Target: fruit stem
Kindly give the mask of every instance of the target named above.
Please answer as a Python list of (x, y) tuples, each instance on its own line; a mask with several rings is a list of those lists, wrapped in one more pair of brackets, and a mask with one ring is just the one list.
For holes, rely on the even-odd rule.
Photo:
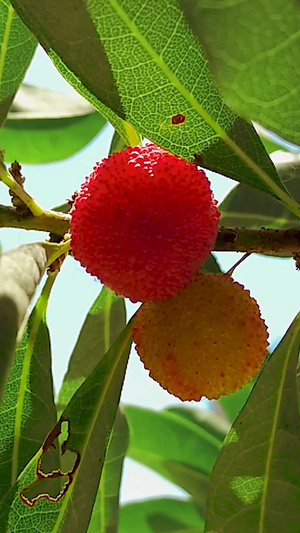
[(142, 143), (142, 138), (141, 136), (128, 122), (124, 121), (124, 127), (129, 141), (131, 146), (135, 146)]
[(49, 268), (58, 258), (62, 258), (62, 261), (66, 256), (71, 248), (71, 242), (70, 237), (67, 233), (65, 240), (61, 243), (57, 244), (59, 243), (44, 242), (43, 245), (48, 251), (48, 252), (52, 252), (47, 262), (47, 267)]
[(227, 272), (228, 275), (232, 276), (233, 273), (236, 268), (246, 259), (252, 254), (247, 252), (230, 268)]

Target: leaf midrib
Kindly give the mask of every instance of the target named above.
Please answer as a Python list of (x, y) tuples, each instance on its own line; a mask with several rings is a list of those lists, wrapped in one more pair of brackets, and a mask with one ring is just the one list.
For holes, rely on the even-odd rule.
[[(111, 290), (108, 290), (105, 308), (104, 313), (104, 348), (105, 354), (109, 349), (110, 345), (111, 315), (113, 294)], [(100, 526), (99, 533), (105, 533), (106, 528), (105, 517), (105, 491), (100, 489), (100, 484), (99, 482), (100, 498)], [(102, 472), (101, 480), (102, 487), (105, 487), (105, 463)], [(111, 442), (111, 435), (110, 440)]]
[[(60, 527), (63, 523), (64, 519), (64, 515), (72, 495), (74, 486), (77, 478), (80, 471), (82, 462), (86, 456), (86, 452), (90, 439), (92, 432), (94, 428), (100, 411), (106, 395), (108, 389), (111, 383), (117, 367), (120, 362), (122, 356), (131, 337), (134, 321), (134, 316), (128, 324), (127, 323), (128, 330), (121, 343), (118, 352), (119, 352), (112, 367), (108, 376), (107, 377), (105, 385), (99, 397), (99, 400), (95, 410), (94, 409), (94, 414), (89, 430), (86, 435), (86, 437), (82, 451), (81, 456), (81, 461), (79, 465), (77, 470), (74, 475), (73, 482), (67, 493), (65, 494), (63, 502), (60, 511), (53, 529), (52, 528), (52, 533), (57, 533), (60, 531)], [(131, 327), (128, 327), (130, 323), (131, 323)]]
[(37, 302), (35, 309), (32, 326), (27, 343), (25, 354), (23, 361), (22, 371), (19, 382), (20, 381), (18, 401), (16, 407), (14, 430), (14, 438), (12, 454), (11, 481), (12, 487), (17, 479), (18, 471), (20, 444), (22, 425), (22, 419), (24, 406), (25, 396), (27, 389), (27, 383), (30, 371), (31, 361), (40, 325), (43, 320), (46, 326), (46, 311), (51, 290), (57, 275), (57, 273), (48, 277), (46, 281), (41, 294)]
[[(294, 334), (294, 341), (290, 345), (287, 351), (287, 355), (283, 366), (282, 377), (280, 381), (279, 391), (275, 408), (274, 413), (271, 430), (266, 460), (265, 471), (264, 477), (265, 481), (263, 488), (260, 509), (260, 514), (258, 528), (258, 533), (265, 533), (264, 524), (266, 513), (266, 505), (267, 493), (270, 479), (270, 475), (272, 456), (276, 437), (276, 433), (282, 400), (284, 386), (289, 363), (292, 351), (293, 351), (295, 342), (297, 341), (297, 331)], [(300, 328), (300, 314), (297, 322), (299, 321), (298, 332)]]
[(2, 85), (4, 68), (5, 64), (6, 57), (8, 49), (8, 44), (10, 32), (11, 27), (14, 13), (14, 9), (10, 4), (8, 7), (8, 14), (5, 25), (5, 32), (4, 30), (3, 40), (1, 48), (0, 61), (0, 92)]
[(300, 217), (300, 207), (286, 191), (276, 182), (245, 153), (240, 146), (235, 143), (235, 142), (211, 116), (191, 93), (186, 88), (170, 68), (166, 64), (162, 58), (153, 48), (144, 37), (135, 23), (130, 18), (120, 4), (118, 0), (107, 0), (111, 7), (134, 36), (140, 44), (153, 60), (155, 64), (159, 67), (169, 81), (198, 114), (210, 127), (232, 150), (245, 164), (255, 172), (266, 186), (281, 200), (283, 204), (287, 206), (296, 216)]

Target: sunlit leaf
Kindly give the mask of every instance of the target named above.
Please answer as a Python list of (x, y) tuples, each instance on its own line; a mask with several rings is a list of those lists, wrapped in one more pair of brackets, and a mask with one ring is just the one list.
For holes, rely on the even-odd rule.
[(20, 493), (25, 486), (29, 486), (36, 478), (36, 472), (37, 462), (42, 453), (40, 449), (29, 463), (25, 467), (16, 483), (0, 503), (0, 533), (20, 533), (20, 531), (34, 531), (34, 527), (40, 533), (47, 533), (52, 532), (52, 524), (55, 523), (55, 519), (61, 507), (61, 501), (55, 504), (44, 498), (37, 503), (40, 515), (36, 513), (35, 509), (27, 506), (23, 503), (20, 497)]
[[(103, 0), (99, 2), (88, 4), (89, 12), (101, 39), (110, 62), (122, 100), (126, 118), (141, 134), (186, 159), (193, 161), (195, 154), (201, 153), (202, 164), (209, 161), (217, 166), (219, 160), (224, 157), (213, 149), (221, 136), (222, 142), (226, 139), (222, 133), (231, 131), (232, 139), (235, 135), (235, 122), (239, 119), (224, 104), (215, 86), (202, 50), (187, 27), (175, 0), (165, 1), (163, 10), (158, 0), (147, 2), (137, 13), (135, 1), (125, 2), (123, 0)], [(269, 177), (260, 177), (243, 161), (245, 172), (238, 175), (247, 181), (270, 192), (276, 184), (281, 186), (271, 165), (268, 166)], [(234, 169), (234, 161), (240, 160), (242, 153), (237, 154), (232, 144), (229, 150), (233, 157), (228, 164)], [(247, 131), (248, 140), (256, 135)], [(258, 146), (261, 141), (257, 138)]]
[(61, 419), (68, 421), (69, 433), (66, 449), (76, 453), (80, 461), (76, 471), (74, 481), (64, 498), (63, 507), (63, 513), (59, 515), (55, 524), (57, 531), (64, 533), (74, 531), (74, 527), (85, 531), (89, 521), (102, 469), (109, 437), (114, 422), (130, 349), (133, 321), (131, 321), (122, 332), (104, 357), (77, 391), (63, 413)]
[(298, 533), (299, 527), (300, 489), (299, 485), (300, 471), (300, 422), (297, 402), (296, 373), (300, 344), (300, 315), (298, 315), (270, 359), (266, 363), (245, 407), (229, 432), (212, 475), (207, 507), (206, 532), (239, 533), (243, 531), (265, 533), (276, 531), (288, 531), (292, 533)]
[(0, 78), (0, 127), (4, 122), (14, 95), (22, 81), (33, 56), (37, 43), (35, 38), (21, 20), (8, 0), (1, 0), (0, 5)]
[[(41, 296), (30, 316), (23, 335), (14, 357), (10, 374), (5, 387), (0, 410), (0, 502), (14, 484), (19, 474), (41, 446), (47, 433), (56, 422), (56, 411), (53, 394), (53, 388), (51, 368), (51, 354), (49, 334), (45, 314), (50, 291), (54, 280), (53, 274), (47, 280)], [(54, 457), (49, 455), (46, 467), (52, 470), (55, 466)], [(9, 498), (7, 499), (7, 515), (9, 511)]]
[(127, 146), (126, 144), (118, 132), (115, 130), (111, 143), (109, 152), (110, 154), (116, 152), (118, 152), (126, 148)]
[(287, 0), (283, 6), (281, 0), (246, 0), (235, 2), (216, 2), (209, 0), (179, 0), (190, 24), (200, 41), (204, 45), (212, 68), (227, 103), (241, 115), (256, 121), (272, 131), (296, 144), (300, 144), (299, 83), (299, 30), (300, 18), (299, 5), (293, 0)]
[[(150, 0), (137, 12), (135, 0), (101, 0), (97, 2), (77, 1), (76, 10), (70, 0), (55, 0), (51, 10), (38, 0), (13, 0), (19, 13), (40, 41), (59, 70), (74, 87), (82, 94), (109, 120), (128, 143), (132, 142), (128, 122), (142, 135), (176, 154), (189, 160), (194, 160), (195, 154), (201, 165), (259, 188), (280, 198), (294, 209), (263, 147), (255, 130), (226, 107), (215, 85), (202, 49), (185, 22), (176, 0), (167, 0), (162, 10), (160, 0)], [(63, 23), (67, 17), (68, 24)]]
[[(14, 500), (11, 506), (9, 533), (20, 531), (31, 531), (35, 529), (41, 533), (70, 533), (86, 531), (88, 525), (97, 491), (109, 437), (114, 423), (131, 344), (133, 320), (131, 320), (103, 358), (84, 382), (79, 388), (64, 411), (61, 418), (45, 440), (42, 448), (28, 466), (23, 471), (14, 490)], [(63, 477), (63, 482), (68, 481), (56, 503), (49, 501), (49, 496), (45, 496), (45, 488), (42, 495), (38, 491), (39, 483), (35, 483), (39, 459), (44, 455), (46, 456), (60, 431), (64, 431), (64, 441), (62, 445), (62, 460), (66, 459), (70, 465), (68, 469), (63, 468), (66, 473)], [(20, 499), (20, 492), (27, 500), (27, 505)], [(30, 490), (37, 492), (33, 498), (29, 498)], [(45, 482), (50, 484), (52, 478), (48, 477)], [(2, 511), (0, 507), (0, 518)]]
[(202, 533), (204, 524), (202, 519), (197, 510), (197, 506), (191, 501), (185, 501), (163, 498), (128, 504), (121, 508), (119, 533), (133, 533), (133, 531), (140, 533)]
[(59, 0), (52, 0), (50, 10), (48, 3), (37, 0), (13, 0), (13, 4), (20, 16), (40, 42), (59, 71), (76, 90), (83, 96), (123, 134), (124, 139), (128, 139), (124, 121), (124, 113), (119, 94), (105, 51), (90, 17), (84, 0)]
[(17, 159), (23, 163), (46, 163), (63, 159), (69, 157), (84, 147), (96, 136), (106, 123), (105, 119), (98, 113), (83, 99), (68, 95), (67, 96), (44, 89), (26, 85), (22, 85), (10, 110), (5, 126), (0, 132), (0, 145), (4, 147), (7, 162)]

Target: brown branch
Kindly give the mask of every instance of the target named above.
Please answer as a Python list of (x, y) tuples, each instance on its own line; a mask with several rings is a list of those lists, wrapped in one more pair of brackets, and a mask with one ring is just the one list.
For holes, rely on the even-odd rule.
[(236, 228), (221, 228), (219, 230), (214, 250), (217, 251), (235, 251), (247, 253), (254, 253), (275, 256), (280, 256), (291, 257), (300, 252), (300, 228), (274, 229), (258, 229)]
[[(279, 256), (292, 257), (296, 254), (300, 254), (300, 228), (274, 229), (221, 228), (219, 230), (214, 250), (217, 251), (235, 251), (247, 253), (254, 253), (275, 256)], [(49, 232), (62, 236), (69, 231), (71, 218), (69, 214), (60, 213), (52, 211), (47, 211), (44, 215), (37, 217), (31, 216), (22, 216), (17, 213), (14, 208), (0, 205), (0, 227), (8, 227)]]
[(45, 211), (43, 215), (39, 216), (27, 215), (20, 215), (13, 207), (0, 205), (0, 228), (3, 227), (17, 228), (21, 229), (42, 231), (54, 233), (62, 236), (68, 231), (70, 226), (71, 216), (67, 214), (50, 211)]

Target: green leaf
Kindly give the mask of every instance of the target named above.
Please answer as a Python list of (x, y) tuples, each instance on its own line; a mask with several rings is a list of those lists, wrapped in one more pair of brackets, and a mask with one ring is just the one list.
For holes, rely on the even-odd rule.
[(130, 442), (128, 450), (128, 456), (154, 470), (169, 480), (178, 485), (191, 494), (203, 509), (206, 496), (206, 489), (209, 475), (212, 469), (222, 445), (223, 440), (230, 425), (224, 423), (223, 427), (218, 427), (223, 422), (212, 413), (199, 409), (195, 415), (188, 409), (167, 409), (160, 412), (156, 412), (140, 408), (126, 406), (125, 411), (130, 433)]
[(218, 401), (219, 404), (227, 416), (230, 422), (234, 422), (237, 417), (247, 401), (253, 387), (253, 383), (249, 383), (241, 389), (231, 394), (226, 396), (222, 396)]
[[(111, 290), (104, 286), (94, 302), (85, 320), (69, 362), (69, 366), (58, 397), (58, 406), (60, 410), (67, 404), (85, 378), (102, 358), (125, 326), (126, 322), (126, 312), (124, 298), (116, 296)], [(124, 456), (127, 449), (129, 437), (127, 424), (124, 415), (119, 410), (107, 451), (98, 492), (94, 506), (88, 533), (112, 533), (117, 530), (118, 522), (119, 490)]]
[[(0, 483), (0, 502), (14, 484), (19, 474), (41, 446), (45, 436), (55, 423), (56, 419), (56, 411), (53, 394), (53, 388), (51, 368), (51, 354), (49, 333), (46, 321), (46, 311), (49, 295), (55, 278), (54, 274), (47, 280), (40, 297), (28, 320), (24, 333), (15, 354), (10, 374), (6, 384), (0, 409), (0, 466), (1, 470)], [(52, 456), (46, 465), (51, 471), (55, 466)], [(9, 499), (5, 510), (9, 512)]]
[(5, 121), (10, 108), (13, 100), (13, 95), (10, 96), (0, 101), (0, 127), (2, 126)]
[(94, 108), (115, 126), (129, 145), (130, 139), (127, 133), (127, 126), (123, 119), (125, 115), (117, 88), (105, 51), (90, 17), (84, 0), (58, 0), (52, 0), (50, 10), (47, 3), (43, 3), (38, 0), (13, 0), (13, 4), (23, 21), (37, 38), (58, 70), (77, 91), (92, 104)]
[(261, 140), (268, 154), (271, 154), (279, 150), (282, 152), (289, 152), (294, 153), (298, 151), (296, 144), (290, 143), (285, 140), (280, 136), (275, 134), (256, 123), (255, 124), (255, 128), (260, 137)]
[(166, 410), (170, 416), (181, 417), (183, 423), (187, 422), (190, 424), (192, 423), (195, 427), (196, 431), (200, 429), (206, 431), (211, 435), (222, 442), (230, 427), (227, 422), (220, 418), (219, 416), (212, 412), (202, 408), (180, 407), (171, 407)]
[[(228, 154), (215, 154), (214, 146), (220, 138), (230, 144), (229, 151), (233, 158), (227, 167), (235, 168), (234, 161), (242, 159), (245, 172), (239, 174), (239, 179), (243, 178), (254, 186), (260, 187), (275, 195), (280, 192), (281, 185), (272, 166), (268, 163), (268, 175), (256, 168), (249, 170), (249, 161), (233, 140), (235, 122), (239, 119), (224, 104), (215, 86), (205, 57), (201, 48), (187, 27), (175, 0), (165, 1), (163, 11), (159, 0), (152, 0), (143, 5), (142, 10), (136, 11), (136, 2), (120, 0), (103, 0), (96, 3), (89, 3), (88, 8), (106, 52), (121, 95), (126, 118), (141, 134), (174, 153), (188, 160), (193, 160), (196, 153), (204, 154), (207, 161), (223, 159), (228, 158)], [(227, 135), (229, 131), (233, 134), (230, 142)], [(217, 164), (217, 171), (222, 171)]]
[(79, 0), (57, 0), (53, 0), (50, 9), (48, 5), (37, 0), (13, 1), (20, 15), (36, 36), (50, 57), (54, 52), (74, 74), (82, 84), (86, 86), (91, 94), (102, 101), (105, 105), (121, 116), (123, 112), (121, 102), (115, 81), (112, 75), (111, 69), (104, 50), (88, 12), (85, 1)]
[(20, 494), (24, 486), (29, 486), (36, 478), (36, 474), (37, 462), (42, 453), (41, 448), (26, 466), (20, 475), (16, 483), (6, 495), (0, 504), (0, 533), (20, 533), (20, 531), (34, 531), (34, 527), (40, 533), (47, 533), (52, 532), (52, 524), (61, 506), (60, 501), (56, 504), (47, 500), (40, 500), (39, 504), (39, 514), (36, 513), (34, 509), (25, 505), (21, 499)]
[(32, 298), (45, 270), (50, 253), (43, 243), (25, 244), (0, 255), (0, 351), (1, 355), (0, 366), (0, 399), (1, 397), (3, 388), (11, 362), (18, 336), (22, 330), (23, 323)]
[(213, 254), (210, 254), (208, 258), (205, 262), (201, 270), (208, 272), (215, 273), (220, 273), (221, 271), (220, 267), (217, 260)]
[[(101, 0), (97, 2), (77, 1), (75, 10), (70, 0), (56, 0), (51, 11), (37, 0), (13, 0), (25, 22), (37, 36), (56, 66), (71, 84), (83, 95), (111, 122), (127, 143), (136, 143), (138, 138), (130, 129), (129, 123), (141, 134), (172, 152), (189, 160), (194, 160), (195, 154), (200, 154), (203, 165), (259, 188), (279, 198), (294, 211), (298, 213), (298, 208), (288, 196), (252, 127), (242, 121), (226, 107), (216, 88), (203, 51), (187, 26), (177, 5), (177, 0), (166, 0), (163, 11), (159, 0), (150, 0), (137, 12), (135, 0)], [(116, 105), (113, 99), (116, 95), (122, 100), (122, 106)], [(68, 28), (61, 22), (68, 18)], [(110, 109), (103, 109), (103, 101)], [(91, 56), (94, 60), (91, 73)], [(98, 70), (102, 74), (98, 81)]]
[(113, 431), (109, 444), (101, 477), (100, 484), (98, 492), (93, 509), (93, 512), (87, 533), (118, 533), (119, 515), (119, 493), (123, 467), (123, 462), (129, 442), (129, 433), (126, 419), (123, 413), (119, 410), (117, 413)]
[(65, 213), (66, 214), (70, 212), (71, 208), (71, 203), (69, 202), (64, 202), (64, 203), (59, 205), (52, 208), (53, 211)]
[[(89, 523), (103, 465), (107, 446), (112, 428), (114, 423), (131, 344), (131, 337), (134, 322), (132, 318), (107, 353), (84, 382), (79, 388), (64, 411), (61, 418), (48, 435), (42, 447), (32, 461), (23, 471), (14, 490), (14, 499), (10, 511), (10, 524), (9, 533), (24, 531), (37, 531), (41, 533), (73, 533), (86, 531)], [(37, 492), (36, 501), (28, 498), (29, 491), (25, 489), (38, 491), (39, 484), (37, 484), (38, 460), (49, 452), (60, 432), (64, 430), (64, 424), (68, 425), (67, 435), (62, 444), (62, 459), (71, 460), (70, 469), (63, 468), (66, 473), (62, 478), (68, 482), (55, 504), (51, 502), (43, 489), (43, 494)], [(20, 492), (29, 499), (26, 506), (19, 496)], [(51, 473), (45, 481), (48, 486), (51, 480)], [(0, 518), (3, 510), (0, 506)], [(34, 509), (28, 505), (34, 504)]]
[(111, 143), (109, 153), (110, 154), (121, 151), (127, 147), (126, 143), (124, 141), (118, 132), (115, 129)]
[(263, 137), (261, 134), (260, 137), (265, 148), (268, 154), (272, 154), (274, 152), (279, 150), (283, 151), (287, 151), (287, 150), (282, 144), (278, 144), (275, 142), (276, 138)]
[(67, 405), (78, 388), (92, 371), (98, 362), (99, 362), (126, 325), (126, 312), (124, 298), (116, 296), (111, 290), (104, 286), (92, 305), (86, 317), (70, 359), (67, 373), (64, 378), (63, 383), (58, 398), (58, 409), (61, 410)]
[(90, 106), (87, 102), (80, 98), (76, 98), (70, 95), (66, 96), (48, 90), (27, 85), (22, 85), (13, 103), (4, 127), (0, 132), (0, 145), (4, 147), (7, 162), (17, 159), (27, 164), (46, 163), (67, 158), (82, 149), (96, 136), (106, 123), (105, 119)]
[(14, 95), (22, 81), (33, 56), (36, 46), (36, 40), (20, 19), (11, 4), (8, 0), (1, 0), (0, 5), (0, 42), (1, 46), (0, 57), (0, 127), (4, 122)]
[[(235, 142), (242, 152), (240, 157), (236, 156), (228, 143), (221, 139), (208, 150), (201, 154), (196, 154), (195, 159), (198, 164), (203, 167), (224, 175), (240, 182), (274, 195), (269, 187), (261, 183), (255, 170), (249, 166), (253, 163), (257, 164), (262, 171), (276, 182), (280, 183), (273, 164), (268, 156), (259, 136), (253, 126), (236, 116), (231, 128), (227, 131), (227, 135)], [(245, 156), (250, 158), (248, 167), (244, 159)]]
[[(242, 184), (240, 184), (232, 190), (218, 207), (221, 212), (221, 224), (225, 226), (237, 227), (235, 226), (254, 228), (267, 227), (272, 228), (299, 227), (299, 218), (289, 211), (284, 205), (265, 194), (261, 192)], [(286, 187), (295, 199), (300, 203), (300, 155), (286, 153), (285, 158), (280, 162), (276, 163), (278, 173)]]
[(202, 533), (204, 524), (195, 504), (191, 501), (184, 501), (173, 499), (161, 498), (163, 499), (156, 499), (135, 503), (127, 504), (121, 508), (119, 533), (133, 533), (133, 531), (140, 533)]
[(299, 6), (292, 0), (288, 0), (283, 6), (281, 0), (245, 0), (241, 2), (212, 2), (208, 0), (179, 0), (191, 26), (206, 50), (210, 63), (227, 104), (239, 114), (257, 122), (274, 132), (296, 144), (300, 144), (299, 85), (299, 29), (300, 19)]
[(299, 485), (300, 471), (300, 426), (296, 385), (296, 373), (300, 344), (300, 314), (299, 314), (274, 352), (271, 358), (267, 361), (246, 405), (230, 430), (212, 475), (208, 499), (206, 532), (239, 533), (243, 531), (259, 533), (270, 533), (276, 531), (289, 531), (289, 533), (298, 533), (299, 529), (300, 489)]

